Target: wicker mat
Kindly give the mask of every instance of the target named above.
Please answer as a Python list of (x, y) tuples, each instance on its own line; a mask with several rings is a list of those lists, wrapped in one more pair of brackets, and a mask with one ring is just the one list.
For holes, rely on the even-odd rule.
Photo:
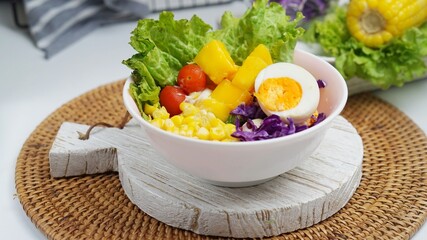
[[(29, 137), (25, 143), (17, 160), (16, 173), (16, 185), (17, 193), (24, 210), (38, 228), (50, 239), (215, 239), (170, 227), (145, 214), (129, 201), (120, 185), (119, 177), (115, 173), (63, 179), (52, 179), (49, 174), (48, 151), (62, 122), (69, 121), (87, 124), (103, 121), (119, 124), (125, 110), (122, 104), (121, 92), (124, 81), (120, 81), (100, 87), (74, 99), (60, 108), (45, 119)], [(274, 239), (408, 239), (420, 228), (427, 216), (427, 139), (424, 133), (407, 117), (395, 108), (370, 94), (363, 94), (350, 97), (343, 114), (356, 128), (363, 139), (365, 148), (362, 180), (360, 186), (346, 206), (333, 216), (311, 227), (272, 238)]]

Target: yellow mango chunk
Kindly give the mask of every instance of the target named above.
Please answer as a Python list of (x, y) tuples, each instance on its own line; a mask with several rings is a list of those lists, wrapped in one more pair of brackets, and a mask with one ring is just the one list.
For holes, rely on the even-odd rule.
[(273, 63), (271, 55), (268, 48), (263, 44), (259, 44), (250, 54), (248, 57), (258, 57), (262, 59), (267, 65), (269, 65)]
[(211, 98), (207, 98), (197, 103), (198, 107), (212, 113), (219, 119), (225, 122), (229, 115), (229, 114), (233, 109), (223, 103)]
[(253, 92), (254, 88), (254, 83), (257, 76), (260, 71), (269, 65), (261, 59), (262, 58), (252, 56), (248, 56), (243, 63), (243, 64), (239, 69), (232, 80), (232, 83), (238, 87), (244, 90), (251, 92)]
[(223, 103), (232, 109), (236, 108), (239, 104), (244, 103), (248, 103), (252, 100), (252, 96), (249, 92), (238, 87), (228, 80), (223, 80), (213, 91), (211, 95), (211, 98)]
[(213, 40), (206, 44), (195, 57), (194, 61), (209, 77), (215, 84), (219, 84), (223, 80), (228, 78), (228, 79), (236, 73), (237, 67), (223, 43), (217, 40)]

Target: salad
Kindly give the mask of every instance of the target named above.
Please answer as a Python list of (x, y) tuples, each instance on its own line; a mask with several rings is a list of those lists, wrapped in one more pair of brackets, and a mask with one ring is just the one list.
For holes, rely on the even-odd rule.
[(140, 20), (132, 33), (130, 45), (138, 52), (123, 63), (133, 70), (132, 75), (133, 82), (130, 87), (130, 93), (137, 105), (144, 119), (161, 129), (184, 136), (205, 140), (226, 141), (253, 141), (285, 136), (310, 128), (325, 119), (325, 114), (317, 112), (321, 88), (327, 86), (325, 81), (315, 79), (307, 70), (292, 63), (293, 51), (297, 41), (305, 30), (297, 25), (302, 18), (301, 12), (292, 21), (281, 5), (263, 0), (256, 0), (240, 19), (227, 12), (222, 16), (220, 29), (214, 30), (197, 16), (193, 16), (190, 20), (175, 20), (172, 12), (161, 12), (159, 20), (147, 19)]

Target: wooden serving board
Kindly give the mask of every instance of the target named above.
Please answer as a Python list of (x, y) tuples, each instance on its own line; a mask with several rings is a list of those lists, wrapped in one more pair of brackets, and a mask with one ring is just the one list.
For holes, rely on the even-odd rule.
[(343, 207), (351, 197), (360, 183), (363, 157), (363, 146), (361, 138), (351, 124), (344, 118), (339, 116), (328, 131), (323, 142), (311, 157), (298, 167), (267, 182), (256, 186), (241, 188), (226, 188), (212, 185), (177, 169), (165, 161), (152, 149), (145, 133), (135, 121), (131, 120), (124, 129), (108, 128), (96, 128), (92, 133), (89, 140), (79, 140), (77, 131), (85, 132), (89, 126), (66, 122), (62, 124), (49, 154), (51, 173), (52, 177), (65, 177), (101, 173), (111, 171), (118, 171), (122, 185), (128, 198), (143, 211), (162, 222), (175, 227), (193, 231), (197, 234), (231, 237), (258, 237), (273, 236), (311, 226), (331, 216)]

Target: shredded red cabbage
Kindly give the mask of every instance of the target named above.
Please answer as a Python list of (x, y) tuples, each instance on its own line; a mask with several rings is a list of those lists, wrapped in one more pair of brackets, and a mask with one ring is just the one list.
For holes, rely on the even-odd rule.
[(288, 123), (284, 123), (280, 118), (280, 117), (274, 114), (269, 116), (264, 119), (258, 128), (251, 119), (247, 119), (246, 124), (247, 131), (244, 131), (240, 121), (236, 118), (236, 131), (231, 135), (236, 138), (237, 138), (241, 141), (254, 141), (275, 138), (290, 135), (302, 131), (319, 123), (327, 117), (324, 113), (320, 113), (317, 117), (313, 116), (311, 117), (315, 120), (313, 124), (309, 126), (305, 125), (295, 125), (293, 119), (288, 118)]
[(321, 88), (325, 88), (326, 86), (326, 82), (324, 80), (318, 79), (320, 80), (317, 80), (318, 87)]
[(241, 104), (236, 108), (230, 112), (230, 115), (231, 119), (227, 120), (227, 122), (234, 123), (237, 121), (243, 125), (243, 123), (247, 122), (248, 119), (262, 119), (266, 118), (266, 115), (262, 110), (255, 98), (253, 102), (250, 104)]

